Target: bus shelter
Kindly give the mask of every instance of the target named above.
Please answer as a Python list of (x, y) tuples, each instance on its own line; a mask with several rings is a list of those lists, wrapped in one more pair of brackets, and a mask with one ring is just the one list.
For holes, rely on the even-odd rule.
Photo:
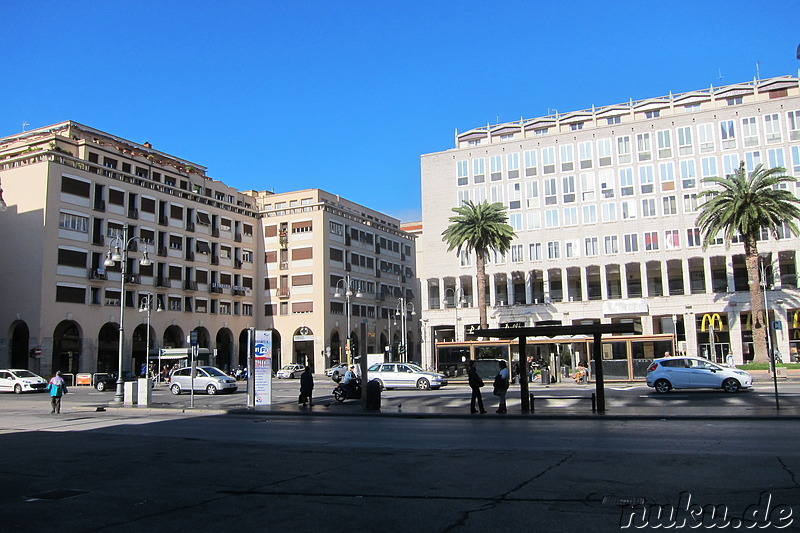
[[(592, 350), (592, 360), (594, 364), (594, 376), (596, 389), (597, 409), (600, 413), (605, 412), (604, 382), (602, 348), (603, 335), (634, 333), (641, 333), (641, 324), (627, 323), (597, 324), (573, 325), (554, 325), (490, 329), (477, 329), (474, 333), (478, 337), (504, 339), (517, 339), (519, 347), (518, 354), (526, 354), (526, 344), (528, 337), (552, 337), (574, 335), (583, 335), (593, 337)], [(527, 380), (520, 379), (522, 413), (530, 413), (530, 402), (528, 384)], [(519, 363), (519, 368), (525, 368), (526, 361), (522, 355), (523, 359)]]

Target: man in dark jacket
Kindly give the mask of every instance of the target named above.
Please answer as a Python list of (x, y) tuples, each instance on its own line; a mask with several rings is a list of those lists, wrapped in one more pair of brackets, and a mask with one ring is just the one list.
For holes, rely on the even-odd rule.
[[(468, 381), (472, 392), (471, 399), (471, 413), (477, 413), (484, 414), (487, 412), (484, 408), (482, 397), (480, 389), (484, 384), (477, 372), (474, 360), (470, 360), (468, 364)], [(480, 411), (476, 410), (476, 398), (479, 407)]]
[(308, 402), (309, 406), (313, 406), (313, 402), (312, 397), (314, 385), (313, 376), (310, 370), (310, 366), (305, 366), (305, 369), (300, 378), (300, 398), (304, 407)]

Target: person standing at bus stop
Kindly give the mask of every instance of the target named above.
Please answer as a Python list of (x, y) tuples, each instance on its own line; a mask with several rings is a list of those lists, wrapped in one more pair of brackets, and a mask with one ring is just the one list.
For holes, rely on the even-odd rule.
[(507, 413), (506, 398), (506, 394), (509, 387), (509, 372), (506, 361), (500, 360), (499, 363), (499, 371), (494, 381), (493, 388), (493, 394), (500, 398), (499, 407), (496, 412), (499, 414), (503, 414)]
[[(485, 384), (478, 374), (476, 369), (474, 360), (470, 360), (468, 364), (468, 370), (467, 372), (469, 385), (472, 391), (470, 407), (471, 406), (470, 412), (474, 414), (480, 412), (480, 414), (484, 414), (487, 412), (484, 407), (480, 388)], [(479, 407), (480, 411), (476, 410), (476, 398)]]
[(305, 366), (304, 372), (301, 374), (300, 381), (300, 392), (299, 399), (304, 407), (308, 403), (309, 406), (313, 406), (313, 398), (312, 400), (314, 386), (313, 375), (309, 366)]
[(68, 392), (64, 379), (61, 376), (61, 372), (57, 371), (55, 376), (49, 381), (47, 389), (49, 391), (51, 400), (51, 414), (60, 414), (62, 396)]

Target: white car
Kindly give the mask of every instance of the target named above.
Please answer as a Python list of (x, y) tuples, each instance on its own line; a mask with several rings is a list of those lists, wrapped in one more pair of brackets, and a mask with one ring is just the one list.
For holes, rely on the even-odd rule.
[(346, 372), (349, 366), (345, 363), (340, 363), (325, 370), (325, 375), (332, 378), (334, 381), (338, 381)]
[(666, 393), (673, 389), (708, 388), (722, 389), (730, 393), (752, 387), (752, 377), (748, 372), (726, 366), (720, 365), (704, 358), (689, 356), (680, 356), (678, 357), (668, 357), (657, 359), (650, 365), (646, 379), (647, 385), (660, 393)]
[(0, 369), (0, 391), (12, 391), (18, 394), (23, 392), (34, 391), (42, 391), (46, 389), (47, 385), (47, 381), (39, 375), (24, 369)]
[(442, 374), (426, 371), (414, 364), (410, 363), (385, 363), (375, 363), (368, 368), (368, 377), (370, 381), (376, 380), (380, 383), (382, 388), (388, 389), (395, 388), (416, 388), (422, 390), (437, 389), (447, 385), (448, 381), (446, 377)]
[(286, 378), (290, 379), (299, 378), (302, 373), (304, 372), (305, 368), (303, 365), (297, 364), (290, 364), (283, 367), (277, 372), (276, 377), (279, 378)]
[(216, 367), (204, 366), (200, 367), (196, 367), (196, 373), (193, 381), (191, 374), (191, 367), (186, 367), (175, 370), (172, 374), (170, 380), (170, 391), (175, 395), (180, 395), (183, 391), (191, 392), (193, 386), (195, 391), (205, 391), (208, 395), (213, 395), (219, 392), (227, 392), (232, 393), (236, 391), (238, 387), (235, 379), (229, 376)]

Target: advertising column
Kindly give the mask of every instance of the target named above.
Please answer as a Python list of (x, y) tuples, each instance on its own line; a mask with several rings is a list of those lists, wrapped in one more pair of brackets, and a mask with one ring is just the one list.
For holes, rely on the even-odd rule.
[(254, 408), (269, 408), (271, 404), (272, 351), (272, 339), (271, 330), (255, 330), (254, 369), (254, 373), (253, 377), (254, 383), (255, 400)]

